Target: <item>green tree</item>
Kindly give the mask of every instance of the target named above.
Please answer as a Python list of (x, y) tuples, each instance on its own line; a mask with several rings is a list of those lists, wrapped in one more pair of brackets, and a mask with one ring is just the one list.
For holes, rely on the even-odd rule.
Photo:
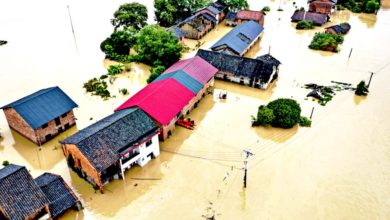
[(4, 160), (2, 163), (2, 164), (4, 167), (9, 165), (11, 163), (7, 160)]
[(300, 121), (300, 117), (301, 109), (298, 103), (294, 100), (290, 99), (281, 98), (270, 102), (267, 106), (268, 108), (272, 110), (275, 118), (274, 119), (271, 124), (273, 127), (290, 128), (292, 127)]
[(231, 11), (236, 11), (244, 9), (246, 10), (249, 9), (249, 5), (247, 1), (248, 0), (221, 0), (220, 2), (225, 5), (226, 5), (230, 12)]
[(166, 27), (174, 25), (178, 21), (182, 20), (190, 16), (198, 10), (211, 2), (210, 0), (154, 0), (154, 4), (156, 19), (158, 23), (162, 26)]
[(150, 25), (143, 28), (136, 37), (136, 43), (133, 47), (137, 54), (135, 59), (146, 64), (151, 65), (157, 62), (163, 66), (167, 67), (178, 61), (180, 58), (183, 50), (183, 46), (179, 43), (177, 38), (172, 32), (168, 32), (163, 28), (157, 25)]
[(311, 120), (309, 118), (302, 116), (300, 118), (299, 125), (303, 127), (311, 127)]
[(265, 12), (269, 12), (271, 10), (269, 6), (264, 6), (262, 10), (261, 11)]
[(357, 86), (356, 91), (355, 89), (355, 94), (359, 96), (367, 96), (369, 92), (367, 85), (366, 86), (365, 81), (361, 81)]
[(344, 37), (340, 35), (324, 33), (316, 33), (312, 41), (309, 46), (310, 49), (320, 50), (324, 50), (329, 51), (338, 52), (338, 44), (342, 43), (344, 41)]
[(115, 75), (121, 73), (123, 70), (123, 65), (121, 64), (117, 64), (115, 65), (110, 65), (108, 68), (108, 75)]
[(303, 21), (299, 21), (296, 26), (296, 29), (314, 29), (314, 25), (313, 22), (309, 21), (301, 20)]
[(148, 18), (147, 9), (144, 5), (137, 3), (127, 3), (122, 5), (121, 5), (118, 10), (114, 13), (114, 18), (110, 20), (113, 26), (114, 26), (116, 30), (121, 27), (129, 28), (132, 27), (137, 30), (139, 30), (147, 24), (147, 22), (146, 22)]
[(147, 80), (147, 83), (151, 83), (152, 82), (164, 72), (167, 69), (163, 66), (158, 65), (158, 66), (151, 68), (151, 74)]
[(101, 50), (105, 53), (107, 57), (118, 61), (125, 62), (129, 54), (130, 50), (130, 49), (135, 42), (135, 36), (136, 32), (134, 28), (129, 28), (131, 29), (126, 29), (118, 31), (113, 32), (110, 36), (111, 37), (106, 38), (100, 45)]
[(259, 108), (257, 116), (257, 125), (270, 125), (273, 121), (275, 117), (273, 113), (273, 110), (263, 105), (262, 104)]
[(380, 6), (380, 5), (377, 1), (373, 0), (368, 1), (365, 5), (365, 8), (364, 9), (366, 13), (375, 13), (379, 10)]

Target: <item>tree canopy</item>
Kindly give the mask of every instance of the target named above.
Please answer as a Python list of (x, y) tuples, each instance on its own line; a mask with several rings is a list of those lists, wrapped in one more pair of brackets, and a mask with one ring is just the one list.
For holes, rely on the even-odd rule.
[(340, 35), (324, 33), (316, 33), (312, 41), (309, 46), (310, 49), (319, 50), (330, 51), (334, 52), (338, 52), (338, 45), (344, 42), (344, 37)]
[(148, 15), (146, 6), (143, 5), (138, 3), (127, 3), (122, 5), (121, 5), (117, 11), (115, 11), (113, 20), (111, 18), (111, 22), (115, 29), (116, 30), (121, 27), (129, 28), (132, 27), (137, 30), (139, 30), (147, 24)]
[(226, 5), (230, 12), (231, 11), (235, 11), (243, 10), (243, 9), (247, 10), (249, 9), (249, 5), (247, 1), (248, 0), (220, 0), (221, 3), (225, 5)]
[(296, 124), (301, 122), (303, 125), (310, 126), (310, 119), (300, 117), (301, 111), (300, 105), (296, 101), (292, 99), (281, 98), (271, 102), (266, 106), (259, 106), (257, 118), (252, 125), (255, 126), (261, 125), (264, 126), (272, 125), (273, 127), (290, 128)]
[(117, 58), (122, 55), (129, 55), (129, 53), (130, 49), (135, 42), (135, 36), (136, 32), (135, 29), (131, 28), (113, 32), (110, 36), (103, 41), (100, 46), (101, 50), (109, 57), (115, 59), (113, 60), (118, 60)]
[(355, 93), (356, 95), (361, 96), (367, 96), (369, 92), (367, 85), (366, 86), (365, 81), (361, 81), (357, 86)]
[(135, 59), (146, 64), (156, 66), (157, 64), (163, 66), (167, 67), (178, 61), (180, 58), (183, 50), (183, 46), (179, 43), (177, 38), (172, 32), (168, 32), (163, 28), (157, 25), (150, 25), (143, 28), (136, 37), (136, 43), (133, 47), (137, 54)]
[(190, 16), (199, 9), (203, 7), (211, 2), (210, 0), (154, 0), (154, 4), (156, 19), (158, 23), (162, 26), (167, 27), (174, 25), (178, 21), (182, 20)]

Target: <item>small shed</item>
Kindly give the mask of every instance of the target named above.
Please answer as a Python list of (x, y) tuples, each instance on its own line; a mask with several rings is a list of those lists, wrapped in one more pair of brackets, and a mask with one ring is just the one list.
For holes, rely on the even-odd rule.
[(244, 10), (240, 10), (239, 12), (238, 10), (236, 17), (237, 21), (237, 25), (250, 21), (253, 21), (257, 23), (261, 26), (263, 27), (264, 25), (264, 15), (262, 11)]
[(73, 110), (78, 105), (58, 87), (51, 87), (49, 88), (40, 90), (16, 101), (1, 107), (3, 110), (9, 125), (13, 129), (38, 145), (40, 145), (50, 140), (60, 133), (68, 129), (76, 123)]
[(80, 201), (73, 191), (63, 179), (61, 176), (50, 173), (45, 173), (35, 179), (35, 181), (47, 197), (49, 201), (49, 208), (52, 218), (56, 219), (58, 217), (66, 211), (72, 208), (79, 210), (82, 208), (81, 202)]
[(295, 11), (291, 19), (292, 22), (307, 21), (313, 22), (314, 25), (320, 26), (324, 24), (328, 21), (328, 16), (325, 14), (316, 13), (312, 12), (300, 11)]
[(347, 34), (351, 28), (351, 25), (347, 23), (340, 23), (342, 24), (331, 26), (324, 29), (326, 30), (325, 32), (330, 34), (334, 34), (343, 35)]

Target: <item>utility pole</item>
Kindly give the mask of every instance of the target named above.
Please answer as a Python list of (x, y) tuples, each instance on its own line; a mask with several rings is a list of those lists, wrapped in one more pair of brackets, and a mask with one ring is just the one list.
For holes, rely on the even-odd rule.
[(78, 53), (78, 49), (77, 45), (76, 38), (73, 25), (72, 19), (70, 11), (70, 9), (69, 5), (67, 5), (68, 13), (70, 21), (72, 31), (73, 35), (76, 48), (76, 49)]
[(367, 88), (369, 88), (371, 81), (371, 80), (373, 76), (374, 72), (371, 72), (371, 75), (368, 83)]
[(246, 188), (247, 182), (247, 169), (248, 159), (249, 157), (254, 155), (253, 153), (248, 150), (243, 150), (246, 155), (246, 157), (244, 163), (244, 180), (243, 178), (244, 184), (244, 188)]
[(314, 108), (316, 107), (313, 107), (310, 115), (310, 118), (311, 120), (314, 112)]
[(353, 48), (351, 48), (348, 58), (349, 60), (352, 54)]
[(270, 56), (271, 46), (272, 45), (269, 45), (269, 49), (268, 53)]

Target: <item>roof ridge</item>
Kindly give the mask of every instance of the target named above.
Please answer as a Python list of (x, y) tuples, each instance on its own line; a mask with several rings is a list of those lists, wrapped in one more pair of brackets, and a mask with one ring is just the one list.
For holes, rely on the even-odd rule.
[[(10, 176), (10, 175), (15, 173), (18, 172), (24, 168), (26, 167), (14, 164), (11, 164), (7, 166), (14, 166), (18, 168), (13, 171), (14, 172), (9, 173), (1, 178), (0, 177), (0, 181), (1, 181)], [(3, 169), (7, 167), (6, 165)]]
[[(22, 101), (19, 103), (18, 103), (11, 108), (13, 108), (20, 105), (25, 103), (29, 101), (32, 101), (30, 100), (38, 97), (39, 97), (56, 88), (58, 88), (58, 86), (53, 86), (55, 87), (50, 87), (43, 89), (41, 89), (33, 93), (19, 99), (7, 105), (3, 106), (3, 107), (7, 106), (11, 106), (10, 105), (19, 101), (24, 98), (26, 98), (26, 99)], [(36, 93), (40, 92), (42, 91), (42, 93), (40, 93), (40, 94), (33, 97), (28, 97), (31, 96)]]

